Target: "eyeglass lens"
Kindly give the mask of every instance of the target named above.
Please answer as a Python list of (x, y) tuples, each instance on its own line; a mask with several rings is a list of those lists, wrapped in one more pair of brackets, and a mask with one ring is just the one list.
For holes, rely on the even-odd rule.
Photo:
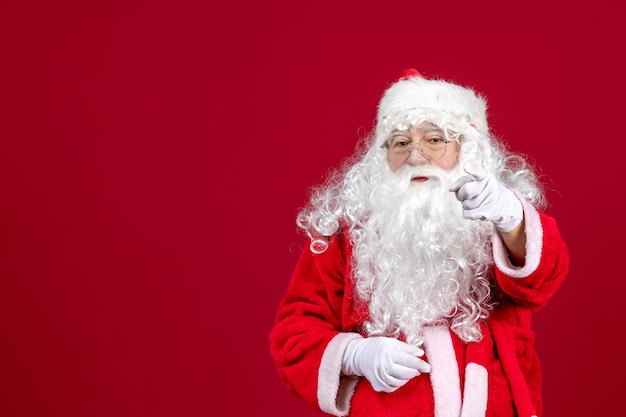
[(446, 141), (439, 138), (427, 140), (422, 140), (419, 142), (412, 142), (408, 137), (394, 137), (388, 144), (387, 149), (389, 161), (396, 163), (402, 163), (409, 159), (410, 153), (414, 147), (427, 159), (439, 159), (443, 157), (446, 151)]

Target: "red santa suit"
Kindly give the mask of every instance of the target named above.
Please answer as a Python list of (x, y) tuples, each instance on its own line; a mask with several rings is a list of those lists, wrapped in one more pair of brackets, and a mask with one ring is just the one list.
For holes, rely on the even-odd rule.
[(333, 238), (327, 251), (316, 255), (306, 248), (298, 263), (287, 291), (280, 305), (275, 326), (270, 335), (271, 353), (276, 363), (280, 377), (288, 389), (323, 412), (337, 416), (415, 417), (422, 416), (450, 417), (455, 416), (528, 417), (541, 415), (541, 369), (534, 346), (534, 334), (531, 328), (531, 314), (546, 303), (564, 279), (569, 265), (568, 250), (553, 219), (522, 201), (526, 228), (526, 261), (523, 267), (512, 267), (500, 235), (494, 232), (492, 242), (495, 265), (492, 272), (495, 306), (488, 320), (482, 324), (483, 339), (476, 343), (465, 343), (445, 326), (428, 326), (423, 330), (425, 359), (431, 366), (431, 372), (419, 375), (393, 393), (375, 392), (365, 378), (341, 375), (343, 355), (349, 342), (364, 335), (361, 331), (369, 313), (356, 308), (350, 261), (351, 249), (348, 236), (339, 234)]

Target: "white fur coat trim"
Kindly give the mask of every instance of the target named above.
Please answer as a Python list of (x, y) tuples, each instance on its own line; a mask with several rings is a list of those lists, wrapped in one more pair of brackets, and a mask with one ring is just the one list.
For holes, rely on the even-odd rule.
[(317, 391), (318, 403), (321, 410), (329, 414), (340, 417), (346, 416), (349, 412), (352, 397), (357, 384), (360, 378), (356, 376), (340, 376), (343, 357), (348, 344), (353, 340), (363, 337), (356, 333), (338, 333), (329, 343), (324, 352), (318, 372), (318, 387)]

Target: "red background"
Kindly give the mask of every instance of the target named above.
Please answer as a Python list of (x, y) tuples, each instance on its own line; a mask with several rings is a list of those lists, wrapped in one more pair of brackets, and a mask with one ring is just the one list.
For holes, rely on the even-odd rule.
[(358, 138), (371, 128), (378, 99), (388, 83), (405, 67), (471, 85), (489, 98), (491, 126), (516, 151), (528, 154), (541, 169), (549, 186), (550, 214), (556, 218), (571, 249), (572, 265), (568, 280), (546, 308), (536, 314), (537, 347), (544, 363), (545, 416), (623, 415), (622, 376), (626, 369), (620, 350), (625, 315), (621, 297), (625, 288), (623, 268), (616, 270), (624, 230), (619, 176), (623, 176), (624, 29), (616, 1), (569, 2), (371, 1), (264, 2), (144, 1), (16, 1), (0, 3), (0, 416), (16, 416), (321, 416), (281, 386), (269, 355), (267, 334), (305, 238), (296, 231), (294, 216), (306, 199), (307, 189), (352, 151)]

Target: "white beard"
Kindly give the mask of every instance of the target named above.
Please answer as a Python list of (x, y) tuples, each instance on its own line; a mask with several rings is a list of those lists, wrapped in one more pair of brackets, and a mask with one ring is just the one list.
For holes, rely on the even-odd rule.
[[(370, 194), (370, 214), (361, 227), (353, 230), (356, 290), (362, 301), (367, 304), (371, 318), (365, 327), (369, 335), (403, 337), (410, 343), (418, 344), (422, 342), (422, 329), (424, 325), (450, 320), (452, 329), (465, 341), (479, 340), (481, 336), (477, 322), (487, 317), (489, 310), (489, 268), (492, 263), (490, 239), (491, 224), (463, 219), (461, 204), (448, 188), (463, 172), (457, 168), (449, 173), (433, 166), (406, 167), (389, 177), (388, 181), (375, 187)], [(411, 178), (418, 175), (429, 176), (429, 180), (422, 183), (411, 182)]]

